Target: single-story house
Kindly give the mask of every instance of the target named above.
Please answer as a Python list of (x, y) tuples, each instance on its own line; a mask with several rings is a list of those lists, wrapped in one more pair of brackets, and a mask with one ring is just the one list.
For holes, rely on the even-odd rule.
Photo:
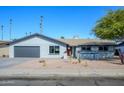
[(9, 56), (10, 58), (19, 57), (29, 57), (46, 58), (67, 58), (67, 56), (72, 55), (72, 57), (85, 59), (101, 59), (112, 58), (114, 55), (114, 51), (115, 43), (116, 42), (107, 40), (89, 39), (54, 39), (47, 36), (46, 36), (39, 34), (36, 33), (29, 36), (24, 37), (20, 39), (18, 39), (9, 43)]

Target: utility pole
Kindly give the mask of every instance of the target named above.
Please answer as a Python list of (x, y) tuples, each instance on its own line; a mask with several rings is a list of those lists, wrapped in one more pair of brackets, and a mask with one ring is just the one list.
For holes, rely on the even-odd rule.
[(1, 40), (3, 40), (3, 27), (5, 26), (1, 25)]
[(42, 35), (43, 31), (43, 16), (40, 16), (40, 32)]
[(31, 35), (31, 32), (28, 34)]
[(26, 34), (25, 32), (26, 36), (28, 35), (27, 31)]
[(9, 20), (10, 22), (9, 21), (10, 25), (10, 33), (9, 31), (10, 40), (12, 40), (11, 36), (12, 32), (12, 19)]

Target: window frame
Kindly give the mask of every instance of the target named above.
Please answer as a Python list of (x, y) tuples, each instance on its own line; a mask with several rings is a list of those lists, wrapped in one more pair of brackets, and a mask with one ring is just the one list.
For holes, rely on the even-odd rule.
[(86, 46), (81, 46), (81, 51), (86, 51), (87, 47), (86, 49)]
[(81, 49), (81, 51), (92, 51), (91, 48), (93, 46), (82, 46)]
[[(60, 46), (54, 45), (50, 45), (49, 48), (49, 54), (52, 55), (59, 55), (60, 53)], [(52, 46), (53, 50), (51, 50), (51, 48)], [(55, 49), (59, 48), (58, 49), (58, 50)], [(51, 52), (52, 51), (54, 52)], [(57, 54), (57, 52), (58, 52), (58, 53)]]
[(88, 51), (92, 51), (91, 48), (91, 46), (87, 46), (86, 49)]
[(106, 46), (104, 46), (104, 51), (108, 51), (108, 47)]
[[(98, 51), (104, 51), (104, 46), (100, 46), (98, 47), (98, 49), (99, 47)], [(101, 50), (100, 47), (102, 48)]]
[[(103, 52), (108, 51), (108, 46), (104, 46), (99, 46), (99, 51), (100, 51), (105, 51)], [(101, 50), (100, 49), (100, 47), (103, 49)], [(105, 48), (106, 48), (106, 49), (105, 50)]]

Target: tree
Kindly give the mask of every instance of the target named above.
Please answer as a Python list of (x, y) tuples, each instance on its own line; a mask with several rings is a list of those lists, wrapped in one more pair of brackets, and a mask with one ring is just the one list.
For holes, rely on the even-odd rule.
[(96, 25), (93, 29), (93, 33), (94, 33), (96, 37), (103, 39), (115, 40), (119, 39), (124, 38), (124, 10), (120, 9), (119, 10), (115, 10), (115, 11), (112, 10), (108, 11), (108, 13), (106, 15), (96, 22)]
[(59, 37), (62, 39), (65, 39), (65, 37), (63, 36)]

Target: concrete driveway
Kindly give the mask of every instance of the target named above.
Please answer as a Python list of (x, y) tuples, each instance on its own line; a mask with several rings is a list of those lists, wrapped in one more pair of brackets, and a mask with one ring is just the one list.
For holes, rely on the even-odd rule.
[(0, 69), (4, 68), (8, 68), (12, 66), (20, 64), (26, 62), (30, 62), (32, 60), (36, 60), (36, 58), (0, 58)]

